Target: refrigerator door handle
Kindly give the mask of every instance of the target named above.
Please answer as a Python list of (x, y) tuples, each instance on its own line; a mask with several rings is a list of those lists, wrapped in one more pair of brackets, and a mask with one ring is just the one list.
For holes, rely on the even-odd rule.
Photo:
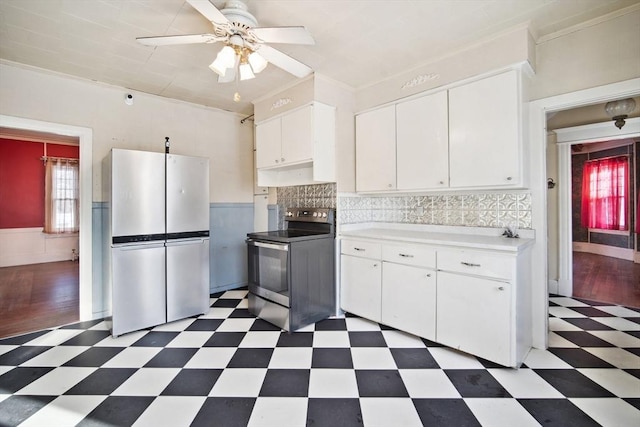
[(142, 242), (127, 244), (120, 244), (112, 245), (113, 249), (124, 251), (128, 251), (144, 249), (159, 248), (164, 247), (164, 241), (159, 243), (157, 242)]
[(180, 239), (178, 240), (171, 240), (166, 242), (166, 247), (173, 246), (180, 246), (196, 244), (203, 244), (207, 239)]

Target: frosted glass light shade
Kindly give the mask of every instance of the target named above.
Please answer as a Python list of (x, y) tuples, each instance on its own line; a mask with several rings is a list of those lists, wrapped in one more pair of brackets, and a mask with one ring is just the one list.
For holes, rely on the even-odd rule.
[(263, 57), (256, 52), (252, 52), (248, 57), (248, 61), (252, 68), (254, 73), (259, 73), (266, 68), (266, 67), (268, 63)]
[(253, 79), (255, 76), (253, 72), (249, 63), (242, 63), (244, 64), (240, 64), (239, 68), (240, 76), (240, 80), (244, 80)]
[(215, 59), (209, 67), (218, 74), (222, 77), (225, 77), (226, 69), (234, 67), (235, 63), (235, 50), (229, 46), (225, 46), (220, 50)]
[(615, 122), (616, 127), (620, 129), (624, 126), (625, 120), (631, 112), (635, 110), (636, 104), (633, 98), (628, 98), (626, 99), (608, 102), (605, 106), (605, 111)]

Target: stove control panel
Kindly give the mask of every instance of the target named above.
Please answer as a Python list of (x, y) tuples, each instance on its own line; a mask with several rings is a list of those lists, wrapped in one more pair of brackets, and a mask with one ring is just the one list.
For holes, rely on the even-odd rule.
[(320, 222), (333, 224), (334, 222), (335, 210), (330, 208), (288, 208), (285, 212), (285, 220), (291, 222), (291, 221), (304, 222)]

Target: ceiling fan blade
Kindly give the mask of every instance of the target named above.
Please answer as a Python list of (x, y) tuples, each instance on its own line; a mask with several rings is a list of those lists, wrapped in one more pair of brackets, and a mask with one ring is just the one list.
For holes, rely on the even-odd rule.
[(293, 26), (291, 27), (257, 27), (250, 30), (259, 39), (264, 42), (271, 43), (295, 44), (310, 45), (314, 45), (315, 42), (312, 36), (304, 26)]
[(313, 71), (311, 68), (295, 59), (282, 52), (267, 45), (260, 45), (258, 51), (261, 56), (269, 62), (278, 67), (300, 78), (310, 75)]
[(193, 7), (207, 19), (211, 22), (215, 24), (229, 24), (228, 19), (208, 0), (187, 0), (188, 3)]
[(195, 35), (179, 35), (167, 36), (139, 37), (135, 39), (142, 44), (152, 46), (160, 46), (184, 44), (205, 43), (213, 43), (227, 39), (224, 37), (220, 37), (213, 34), (197, 34)]

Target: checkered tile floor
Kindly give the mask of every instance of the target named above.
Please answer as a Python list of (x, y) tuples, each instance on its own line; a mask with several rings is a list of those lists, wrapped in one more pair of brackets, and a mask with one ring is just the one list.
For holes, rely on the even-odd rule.
[(212, 296), (210, 313), (113, 339), (102, 321), (85, 322), (11, 338), (0, 341), (0, 426), (225, 426), (474, 426), (640, 426), (640, 310), (557, 297), (550, 297), (550, 350), (532, 350), (521, 370), (508, 369), (357, 317), (327, 320), (290, 335), (247, 313), (246, 290), (235, 290)]

